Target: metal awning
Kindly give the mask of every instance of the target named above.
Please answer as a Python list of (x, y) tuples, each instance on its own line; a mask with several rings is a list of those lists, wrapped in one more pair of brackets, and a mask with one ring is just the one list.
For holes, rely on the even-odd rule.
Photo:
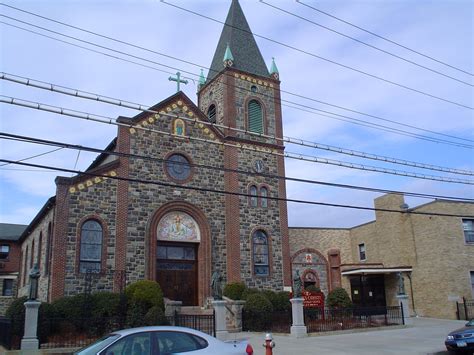
[(354, 275), (378, 274), (388, 274), (402, 272), (410, 272), (412, 271), (412, 267), (407, 267), (403, 266), (405, 267), (389, 267), (367, 268), (359, 268), (346, 270), (341, 272), (341, 275), (345, 276)]

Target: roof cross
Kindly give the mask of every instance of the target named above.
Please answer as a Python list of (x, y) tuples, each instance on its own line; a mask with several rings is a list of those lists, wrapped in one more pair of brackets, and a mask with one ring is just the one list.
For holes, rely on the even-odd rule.
[(168, 80), (177, 82), (177, 92), (181, 91), (180, 90), (180, 83), (187, 84), (189, 83), (187, 82), (189, 81), (180, 79), (181, 73), (179, 72), (176, 73), (176, 78), (171, 76), (170, 76)]

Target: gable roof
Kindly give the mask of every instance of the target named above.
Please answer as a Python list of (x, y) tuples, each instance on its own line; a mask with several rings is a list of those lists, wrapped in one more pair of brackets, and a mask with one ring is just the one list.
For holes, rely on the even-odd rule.
[(21, 224), (16, 224), (0, 223), (0, 240), (14, 241), (18, 241), (24, 230), (29, 226)]
[(211, 80), (220, 72), (224, 69), (223, 61), (228, 44), (233, 56), (233, 63), (232, 68), (248, 73), (266, 77), (270, 76), (262, 56), (254, 38), (238, 0), (233, 0), (227, 16), (212, 62), (211, 67), (208, 74), (207, 81)]

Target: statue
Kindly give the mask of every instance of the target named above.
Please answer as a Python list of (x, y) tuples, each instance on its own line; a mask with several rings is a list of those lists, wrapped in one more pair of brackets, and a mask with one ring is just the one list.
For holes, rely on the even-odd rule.
[(222, 283), (222, 278), (218, 271), (214, 271), (213, 275), (212, 273), (211, 281), (212, 295), (215, 300), (222, 300), (222, 288), (221, 281)]
[(295, 275), (293, 279), (293, 297), (296, 298), (300, 298), (302, 295), (302, 282), (301, 278), (299, 274), (299, 270), (296, 270)]
[(405, 289), (404, 280), (403, 276), (401, 272), (398, 272), (398, 294), (400, 295), (404, 295), (405, 293)]
[(29, 274), (30, 287), (29, 290), (29, 295), (28, 299), (31, 300), (36, 300), (38, 296), (38, 286), (40, 274), (39, 268), (37, 263), (35, 263)]

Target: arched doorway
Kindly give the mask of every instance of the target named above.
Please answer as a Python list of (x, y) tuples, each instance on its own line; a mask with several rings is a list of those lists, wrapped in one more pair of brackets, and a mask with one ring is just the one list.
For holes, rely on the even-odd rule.
[(185, 202), (177, 202), (164, 205), (156, 212), (150, 224), (149, 239), (149, 246), (147, 254), (148, 268), (148, 279), (156, 280), (160, 285), (163, 291), (164, 297), (174, 300), (182, 301), (184, 306), (190, 306), (203, 305), (206, 299), (210, 294), (210, 273), (211, 267), (210, 234), (207, 221), (199, 209)]
[(317, 271), (315, 271), (311, 269), (306, 269), (303, 273), (302, 277), (304, 288), (305, 290), (308, 286), (312, 286), (311, 285), (319, 288), (320, 286), (319, 282), (319, 278), (316, 272)]

